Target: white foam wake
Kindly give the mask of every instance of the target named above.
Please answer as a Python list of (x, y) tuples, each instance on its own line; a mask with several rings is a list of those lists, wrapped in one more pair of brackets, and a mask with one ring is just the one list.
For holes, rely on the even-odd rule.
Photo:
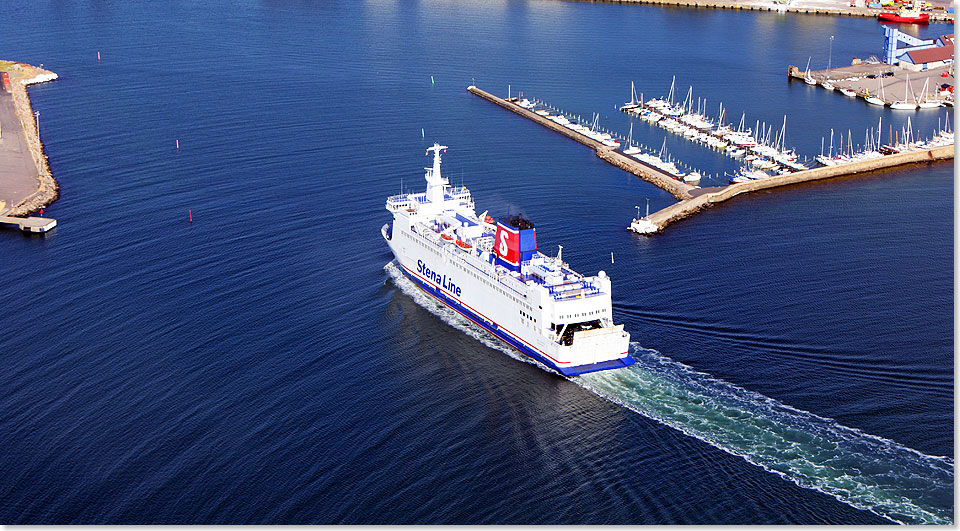
[[(587, 374), (568, 380), (604, 398), (744, 459), (804, 487), (828, 494), (849, 505), (870, 511), (894, 522), (909, 524), (953, 524), (953, 462), (948, 458), (929, 456), (889, 440), (867, 434), (712, 377), (633, 343), (630, 352), (638, 363), (623, 369)], [(385, 267), (398, 287), (424, 307), (458, 329), (520, 361), (540, 364), (498, 340), (452, 310), (426, 295), (391, 262)]]

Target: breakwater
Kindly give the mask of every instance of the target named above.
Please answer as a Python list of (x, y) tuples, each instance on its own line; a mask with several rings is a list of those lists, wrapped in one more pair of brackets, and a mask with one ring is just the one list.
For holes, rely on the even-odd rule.
[(910, 164), (954, 159), (954, 145), (950, 145), (905, 152), (857, 162), (815, 168), (767, 178), (732, 184), (718, 189), (701, 189), (676, 180), (634, 160), (620, 152), (524, 108), (512, 101), (497, 97), (474, 86), (468, 86), (468, 91), (513, 112), (594, 149), (597, 156), (615, 166), (631, 173), (674, 195), (679, 201), (644, 218), (652, 224), (648, 233), (660, 232), (671, 223), (686, 218), (707, 207), (730, 199), (740, 194), (833, 178), (864, 174), (874, 171)]
[(58, 75), (49, 71), (21, 63), (9, 62), (0, 62), (0, 69), (8, 73), (10, 78), (9, 88), (18, 120), (28, 148), (27, 151), (37, 169), (37, 188), (35, 192), (8, 206), (6, 216), (23, 216), (36, 212), (54, 202), (59, 196), (59, 187), (50, 170), (48, 158), (44, 152), (34, 112), (27, 93), (26, 87), (33, 84), (56, 80)]
[[(659, 6), (706, 9), (722, 9), (807, 14), (860, 17), (876, 17), (881, 10), (862, 7), (833, 7), (788, 5), (771, 2), (767, 3), (742, 2), (718, 0), (579, 0), (583, 1), (609, 3), (659, 5)], [(931, 22), (943, 22), (953, 24), (955, 15), (940, 11), (929, 12)]]
[(714, 204), (723, 202), (741, 194), (827, 179), (854, 175), (867, 174), (874, 171), (911, 164), (950, 160), (954, 158), (954, 145), (949, 145), (927, 149), (889, 155), (880, 158), (833, 166), (826, 166), (780, 176), (729, 185), (716, 192), (708, 193), (674, 204), (649, 215), (646, 219), (656, 226), (658, 233), (672, 223), (688, 217)]
[(470, 86), (466, 89), (474, 94), (578, 142), (594, 149), (597, 156), (603, 160), (619, 168), (645, 180), (670, 193), (679, 200), (691, 199), (691, 192), (695, 187), (679, 181), (665, 173), (636, 161), (616, 150), (548, 119), (520, 106), (513, 102), (496, 96), (474, 86)]

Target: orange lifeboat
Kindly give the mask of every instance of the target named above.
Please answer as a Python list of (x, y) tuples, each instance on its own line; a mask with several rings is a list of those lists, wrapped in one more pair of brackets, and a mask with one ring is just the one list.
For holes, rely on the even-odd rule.
[(457, 241), (456, 239), (456, 245), (462, 249), (465, 250), (469, 250), (473, 247), (471, 245), (463, 241), (458, 239)]
[(486, 215), (484, 218), (484, 222), (490, 224), (494, 224), (495, 222), (494, 218), (491, 217), (493, 216)]
[(446, 234), (441, 234), (441, 238), (446, 241), (453, 241), (453, 238), (450, 236)]

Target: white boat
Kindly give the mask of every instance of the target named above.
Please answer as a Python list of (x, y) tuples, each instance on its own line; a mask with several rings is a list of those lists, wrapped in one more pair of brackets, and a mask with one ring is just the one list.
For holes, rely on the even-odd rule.
[(921, 92), (921, 99), (917, 102), (920, 109), (935, 108), (939, 107), (942, 105), (940, 101), (937, 100), (933, 101), (929, 101), (929, 95), (928, 91), (929, 77), (925, 81), (923, 88)]
[(915, 97), (913, 102), (909, 102), (908, 100), (910, 96), (909, 75), (907, 73), (905, 84), (905, 92), (903, 100), (895, 101), (890, 104), (890, 109), (901, 110), (916, 110), (918, 107)]
[(683, 177), (683, 181), (688, 184), (694, 185), (698, 185), (702, 177), (700, 173), (696, 171), (692, 171)]
[(873, 105), (884, 106), (886, 103), (883, 97), (883, 92), (882, 77), (878, 77), (878, 90), (880, 97), (876, 95), (872, 95), (868, 92), (863, 96), (866, 102)]
[(838, 88), (839, 92), (844, 95), (850, 97), (856, 97), (856, 93), (854, 90), (846, 88)]
[(631, 122), (630, 130), (628, 136), (627, 143), (627, 147), (622, 151), (626, 155), (633, 155), (637, 154), (641, 152), (641, 150), (638, 146), (634, 146), (632, 139), (633, 123)]
[(393, 222), (381, 226), (381, 235), (391, 250), (403, 274), (432, 298), (450, 308), (508, 345), (563, 375), (574, 375), (629, 366), (635, 361), (628, 353), (630, 334), (612, 320), (611, 280), (602, 270), (592, 277), (579, 274), (562, 261), (561, 251), (554, 258), (537, 251), (535, 225), (519, 215), (495, 219), (484, 214), (477, 216), (470, 191), (464, 187), (451, 187), (440, 172), (441, 153), (447, 147), (435, 144), (426, 151), (433, 151), (433, 166), (426, 168), (426, 192), (390, 196), (384, 206), (393, 216)]
[(809, 69), (810, 61), (812, 57), (809, 57), (807, 65), (805, 71), (804, 77), (803, 79), (806, 84), (811, 85), (816, 85), (817, 83), (815, 79), (811, 75)]
[(620, 111), (627, 111), (634, 110), (641, 106), (642, 97), (638, 102), (637, 93), (636, 95), (635, 85), (633, 81), (631, 81), (631, 101), (627, 103), (620, 107)]
[(637, 206), (638, 213), (638, 217), (633, 219), (628, 229), (639, 234), (651, 234), (657, 232), (659, 229), (653, 222), (649, 221), (649, 199), (647, 199), (646, 214), (643, 218), (639, 217), (639, 206)]

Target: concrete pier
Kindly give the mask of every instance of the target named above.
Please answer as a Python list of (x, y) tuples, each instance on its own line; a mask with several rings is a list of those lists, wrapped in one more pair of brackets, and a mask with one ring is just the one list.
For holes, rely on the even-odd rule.
[(6, 207), (4, 202), (0, 200), (0, 226), (7, 226), (14, 225), (20, 230), (24, 232), (35, 233), (45, 233), (56, 227), (57, 223), (56, 219), (37, 217), (19, 217), (8, 215), (11, 209)]
[[(925, 80), (927, 84), (927, 98), (931, 101), (940, 101), (937, 92), (941, 83), (954, 84), (953, 64), (920, 71), (908, 71), (898, 66), (881, 63), (862, 63), (854, 65), (839, 67), (828, 70), (810, 71), (810, 77), (817, 82), (817, 86), (821, 87), (823, 82), (827, 81), (838, 89), (842, 88), (854, 91), (858, 97), (862, 98), (868, 95), (881, 97), (888, 106), (897, 101), (913, 101), (913, 95), (920, 99)], [(788, 78), (803, 80), (806, 72), (791, 64), (788, 68)], [(949, 75), (945, 78), (941, 76), (945, 71)], [(881, 79), (883, 87), (882, 95), (880, 91)], [(836, 97), (846, 97), (838, 92)], [(907, 79), (911, 90), (907, 91)]]
[(58, 184), (51, 174), (38, 129), (37, 117), (34, 113), (27, 94), (26, 87), (33, 84), (46, 82), (58, 78), (55, 73), (26, 64), (8, 61), (0, 61), (0, 70), (8, 76), (9, 82), (0, 87), (0, 201), (6, 202), (9, 207), (8, 215), (23, 216), (37, 211), (55, 201), (58, 196)]
[(5, 216), (0, 216), (0, 224), (15, 225), (23, 232), (38, 233), (45, 233), (56, 227), (57, 223), (56, 219), (37, 217), (28, 217), (24, 218)]
[[(581, 1), (629, 4), (640, 4), (699, 9), (723, 9), (772, 12), (826, 15), (837, 16), (876, 17), (878, 13), (886, 10), (861, 7), (840, 6), (836, 7), (812, 6), (782, 4), (772, 1), (764, 1), (706, 0), (583, 0)], [(930, 22), (939, 22), (954, 23), (954, 15), (943, 11), (930, 11)]]
[(691, 192), (695, 187), (677, 180), (668, 174), (643, 164), (622, 153), (599, 142), (541, 116), (512, 102), (493, 95), (474, 86), (470, 86), (466, 89), (474, 94), (578, 142), (594, 149), (597, 156), (613, 165), (647, 181), (664, 190), (680, 200), (691, 198)]
[(672, 223), (688, 217), (711, 205), (725, 201), (741, 194), (832, 178), (863, 174), (878, 170), (919, 163), (949, 160), (953, 160), (955, 146), (950, 145), (923, 150), (913, 151), (885, 156), (881, 158), (834, 166), (821, 167), (780, 176), (729, 185), (715, 192), (707, 193), (672, 205), (649, 215), (646, 219), (656, 226), (657, 233)]

